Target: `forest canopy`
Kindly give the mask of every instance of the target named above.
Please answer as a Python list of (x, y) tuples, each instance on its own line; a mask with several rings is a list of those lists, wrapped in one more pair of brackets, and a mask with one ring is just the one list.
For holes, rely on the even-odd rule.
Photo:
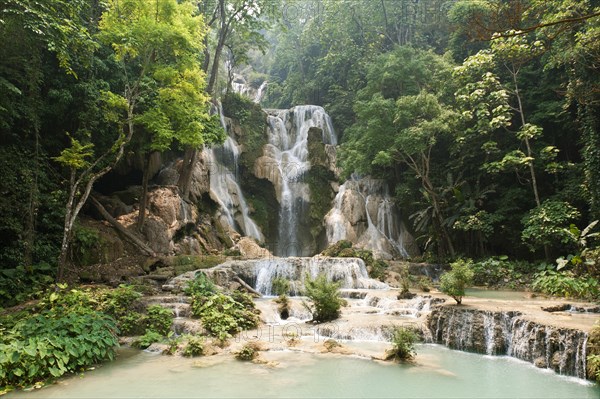
[[(600, 4), (598, 0), (284, 0), (108, 0), (5, 0), (0, 11), (0, 188), (0, 273), (10, 284), (0, 296), (51, 280), (63, 273), (73, 241), (86, 239), (76, 220), (90, 208), (99, 181), (110, 178), (112, 169), (126, 162), (137, 170), (133, 183), (145, 188), (138, 207), (144, 210), (152, 154), (169, 153), (183, 158), (183, 171), (177, 185), (186, 199), (195, 160), (202, 149), (223, 142), (225, 134), (210, 107), (232, 88), (234, 73), (244, 73), (253, 87), (268, 82), (263, 108), (287, 108), (300, 104), (320, 104), (327, 110), (341, 139), (338, 156), (345, 178), (354, 173), (385, 179), (393, 190), (395, 200), (426, 258), (444, 261), (460, 256), (477, 257), (507, 255), (515, 258), (553, 262), (559, 256), (582, 254), (582, 231), (600, 216)], [(140, 212), (139, 226), (143, 226), (145, 212)]]

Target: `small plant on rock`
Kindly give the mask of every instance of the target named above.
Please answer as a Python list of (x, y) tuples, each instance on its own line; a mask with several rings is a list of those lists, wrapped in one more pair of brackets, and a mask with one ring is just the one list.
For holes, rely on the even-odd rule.
[(147, 330), (156, 332), (164, 336), (168, 335), (171, 330), (173, 315), (172, 311), (160, 305), (153, 305), (148, 307), (147, 312)]
[(214, 294), (217, 290), (215, 285), (203, 272), (199, 272), (196, 276), (194, 280), (189, 281), (187, 285), (184, 289), (184, 293), (188, 296), (208, 296)]
[(237, 352), (235, 354), (236, 359), (244, 361), (249, 361), (253, 360), (258, 356), (258, 352), (260, 349), (257, 344), (258, 343), (252, 342), (250, 342), (246, 344)]
[(190, 357), (194, 357), (203, 355), (204, 351), (204, 340), (202, 337), (190, 336), (187, 343), (183, 350), (183, 356)]
[(324, 274), (320, 274), (316, 279), (306, 278), (305, 285), (305, 292), (311, 303), (302, 302), (304, 306), (312, 315), (314, 322), (324, 322), (333, 320), (339, 317), (340, 309), (344, 302), (340, 296), (339, 287), (339, 283), (329, 282)]
[(403, 327), (401, 327), (394, 330), (392, 341), (392, 349), (386, 352), (386, 360), (407, 361), (413, 359), (416, 354), (414, 345), (417, 340), (417, 336), (413, 330)]
[(451, 264), (451, 271), (444, 273), (440, 278), (440, 290), (451, 297), (460, 305), (462, 302), (462, 298), (465, 294), (465, 289), (471, 285), (474, 274), (471, 268), (472, 264), (470, 260), (467, 261), (459, 260)]
[(147, 348), (154, 343), (159, 342), (163, 339), (162, 335), (154, 331), (147, 331), (144, 335), (140, 336), (138, 340), (133, 343), (133, 347), (134, 346), (141, 349), (145, 349)]

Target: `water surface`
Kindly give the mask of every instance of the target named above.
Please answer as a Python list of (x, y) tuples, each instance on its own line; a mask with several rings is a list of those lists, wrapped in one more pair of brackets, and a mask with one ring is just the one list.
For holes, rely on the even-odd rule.
[(382, 363), (356, 357), (310, 354), (298, 352), (269, 352), (260, 354), (269, 360), (279, 362), (279, 366), (272, 367), (227, 359), (214, 364), (216, 358), (185, 359), (151, 354), (143, 352), (132, 353), (85, 375), (65, 379), (56, 385), (32, 392), (13, 392), (7, 397), (32, 398), (250, 398), (266, 397), (275, 398), (303, 398), (326, 397), (351, 398), (359, 397), (370, 398), (400, 397), (405, 398), (445, 398), (450, 397), (473, 398), (600, 398), (600, 388), (586, 381), (560, 376), (548, 371), (538, 369), (527, 363), (505, 357), (490, 357), (450, 350), (437, 345), (421, 345), (417, 347), (419, 364), (415, 366)]

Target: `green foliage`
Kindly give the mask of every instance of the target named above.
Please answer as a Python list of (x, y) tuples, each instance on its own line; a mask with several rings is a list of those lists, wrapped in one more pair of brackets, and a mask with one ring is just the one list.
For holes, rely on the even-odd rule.
[(369, 276), (374, 279), (384, 280), (386, 276), (386, 271), (389, 267), (389, 266), (386, 261), (380, 260), (374, 260), (369, 269)]
[(560, 243), (565, 245), (574, 243), (571, 234), (563, 228), (570, 222), (580, 217), (580, 212), (568, 203), (561, 201), (547, 200), (542, 203), (540, 207), (532, 209), (527, 216), (523, 218), (522, 222), (525, 227), (522, 233), (522, 240), (533, 250), (537, 249), (545, 245), (556, 245)]
[(286, 279), (281, 277), (277, 277), (272, 280), (272, 293), (275, 295), (279, 296), (286, 295), (289, 293), (290, 289), (290, 285), (289, 280)]
[(187, 341), (186, 345), (183, 350), (182, 355), (188, 357), (194, 357), (203, 355), (204, 349), (204, 345), (205, 343), (203, 337), (190, 336)]
[(136, 348), (145, 349), (154, 343), (160, 342), (163, 340), (164, 336), (157, 332), (156, 331), (148, 330), (145, 334), (139, 337), (133, 344)]
[(305, 277), (305, 294), (311, 302), (310, 304), (303, 302), (303, 304), (312, 315), (313, 321), (318, 322), (325, 322), (333, 320), (339, 317), (341, 307), (344, 302), (340, 296), (339, 288), (341, 284), (333, 282), (329, 282), (324, 274), (320, 274), (314, 280), (307, 276)]
[(218, 255), (180, 255), (175, 257), (175, 267), (183, 273), (186, 271), (211, 268), (224, 262), (224, 258)]
[(472, 260), (463, 261), (465, 260), (459, 260), (451, 264), (451, 271), (444, 273), (440, 278), (440, 290), (451, 297), (460, 305), (462, 302), (462, 298), (465, 294), (465, 289), (472, 284), (474, 273), (472, 269)]
[(0, 385), (22, 387), (62, 376), (63, 374), (82, 371), (89, 366), (107, 359), (113, 360), (115, 353), (115, 348), (118, 343), (116, 335), (118, 330), (113, 318), (96, 310), (97, 302), (92, 298), (90, 293), (77, 290), (66, 290), (64, 286), (46, 294), (37, 307), (7, 320), (0, 330)]
[(258, 350), (256, 345), (252, 342), (246, 344), (237, 352), (235, 354), (236, 359), (243, 361), (250, 361), (255, 359), (258, 355)]
[(254, 306), (252, 299), (243, 293), (236, 293), (235, 297), (221, 293), (216, 293), (209, 296), (197, 296), (193, 297), (192, 308), (192, 313), (201, 319), (204, 327), (210, 334), (224, 341), (230, 338), (235, 334), (248, 329), (254, 328), (259, 324), (258, 311)]
[(352, 248), (352, 242), (347, 240), (341, 240), (331, 245), (320, 253), (324, 256), (333, 257), (337, 257), (342, 250)]
[(571, 272), (558, 272), (551, 270), (545, 270), (535, 274), (531, 288), (536, 291), (546, 294), (554, 296), (572, 298), (579, 298), (592, 300), (596, 300), (600, 298), (600, 285), (595, 277), (577, 277)]
[(590, 332), (588, 338), (588, 346), (587, 369), (587, 374), (588, 378), (594, 379), (598, 382), (600, 382), (600, 322), (596, 322), (594, 326)]
[(235, 249), (230, 248), (223, 250), (223, 255), (228, 256), (235, 257), (239, 257), (242, 255), (239, 249)]
[(588, 355), (587, 358), (588, 375), (589, 377), (593, 377), (596, 381), (600, 381), (600, 355)]
[(201, 272), (197, 274), (195, 279), (188, 282), (187, 286), (184, 289), (184, 293), (189, 296), (196, 297), (204, 296), (208, 296), (216, 292), (218, 290), (214, 284), (204, 273)]
[(38, 292), (45, 288), (54, 282), (54, 267), (46, 263), (42, 263), (37, 265), (33, 265), (28, 268), (21, 266), (14, 268), (0, 269), (0, 306), (7, 306), (15, 304), (36, 296)]
[(147, 331), (151, 331), (156, 332), (164, 336), (168, 335), (171, 330), (173, 315), (172, 311), (160, 305), (152, 305), (147, 308)]
[(414, 343), (417, 341), (417, 336), (413, 330), (405, 327), (399, 327), (394, 330), (392, 338), (392, 349), (387, 352), (387, 360), (395, 359), (393, 360), (405, 361), (413, 359), (416, 354)]
[(528, 284), (531, 279), (531, 275), (535, 269), (533, 265), (523, 261), (509, 261), (507, 256), (501, 256), (499, 257), (491, 257), (484, 260), (471, 263), (470, 267), (473, 272), (473, 284), (477, 286), (486, 286), (495, 287), (506, 286), (512, 289), (520, 288)]
[(244, 134), (238, 142), (243, 146), (244, 150), (240, 158), (241, 164), (249, 170), (253, 170), (255, 160), (262, 155), (262, 148), (268, 141), (266, 130), (266, 115), (259, 106), (248, 99), (234, 93), (229, 93), (222, 98), (222, 102), (224, 114), (238, 122)]

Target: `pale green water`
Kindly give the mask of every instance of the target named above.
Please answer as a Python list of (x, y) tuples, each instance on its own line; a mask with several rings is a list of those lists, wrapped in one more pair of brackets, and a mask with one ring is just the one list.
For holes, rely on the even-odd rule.
[(425, 398), (467, 397), (472, 398), (600, 398), (600, 389), (589, 383), (539, 370), (526, 363), (506, 358), (493, 358), (450, 350), (434, 345), (418, 346), (419, 367), (392, 364), (386, 365), (363, 359), (348, 357), (336, 357), (295, 352), (268, 353), (263, 355), (282, 363), (275, 368), (230, 360), (212, 366), (194, 367), (194, 360), (141, 353), (126, 357), (80, 377), (69, 378), (60, 384), (32, 392), (11, 393), (7, 397), (30, 398), (184, 398), (275, 397), (279, 398), (350, 397), (378, 398), (384, 397)]
[(473, 287), (465, 289), (465, 295), (478, 298), (488, 299), (511, 300), (532, 300), (528, 293), (523, 291), (501, 290), (497, 290), (482, 288), (477, 288)]

